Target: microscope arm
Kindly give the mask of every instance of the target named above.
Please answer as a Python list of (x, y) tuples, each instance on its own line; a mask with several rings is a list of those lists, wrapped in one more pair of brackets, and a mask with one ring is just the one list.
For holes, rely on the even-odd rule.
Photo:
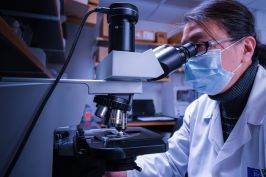
[(146, 81), (157, 80), (162, 78), (168, 75), (180, 67), (185, 63), (187, 59), (197, 54), (197, 48), (196, 44), (188, 43), (184, 45), (177, 48), (172, 46), (164, 45), (158, 47), (152, 50), (152, 49), (146, 51), (142, 53), (122, 51), (117, 51), (113, 50), (96, 68), (96, 79), (103, 80), (109, 80), (132, 81)]
[(146, 51), (143, 53), (132, 52), (124, 51), (117, 51), (113, 50), (96, 68), (96, 79), (103, 80), (109, 80), (132, 81), (145, 81), (145, 80), (153, 78), (163, 74), (164, 72), (158, 60), (154, 54), (155, 53), (151, 50)]

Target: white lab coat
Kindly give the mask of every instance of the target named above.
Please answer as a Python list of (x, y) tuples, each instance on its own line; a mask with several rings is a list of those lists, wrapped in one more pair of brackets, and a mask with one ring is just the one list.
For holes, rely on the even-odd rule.
[(187, 172), (189, 177), (266, 177), (266, 118), (266, 70), (260, 65), (255, 80), (255, 81), (246, 106), (243, 111), (237, 123), (231, 133), (226, 142), (224, 143), (221, 124), (219, 107), (217, 102), (210, 99), (207, 95), (203, 95), (189, 106), (186, 111), (182, 127), (174, 133), (173, 137), (169, 139), (169, 150), (165, 153), (145, 155), (137, 158), (137, 163), (142, 169), (142, 173), (135, 170), (128, 171), (128, 177), (136, 176), (141, 177), (170, 177), (174, 176), (181, 177)]

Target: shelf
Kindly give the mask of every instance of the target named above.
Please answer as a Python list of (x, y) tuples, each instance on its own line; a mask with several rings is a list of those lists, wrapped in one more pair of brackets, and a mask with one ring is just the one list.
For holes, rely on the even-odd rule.
[(133, 122), (128, 122), (128, 126), (145, 126), (143, 127), (148, 126), (172, 126), (176, 125), (176, 122), (174, 121), (144, 121), (146, 122), (142, 121), (135, 121)]
[[(82, 18), (71, 16), (67, 16), (66, 18), (66, 22), (72, 24), (80, 25), (82, 20)], [(91, 20), (90, 16), (86, 21), (85, 25), (89, 27), (91, 27), (95, 26), (97, 21), (96, 22), (96, 19), (94, 23), (93, 20)]]
[(56, 50), (48, 49), (44, 49), (45, 53), (46, 53), (46, 57), (47, 63), (54, 64), (63, 64), (65, 61), (66, 56), (65, 51), (66, 50)]
[[(159, 43), (150, 42), (140, 41), (135, 41), (135, 46), (138, 47), (149, 47), (153, 48), (157, 47), (164, 44)], [(97, 37), (96, 39), (98, 47), (99, 46), (101, 46), (108, 47), (108, 38), (102, 37)]]
[(61, 50), (64, 49), (63, 41), (63, 37), (61, 23), (61, 19), (58, 17), (45, 16), (36, 14), (22, 13), (20, 13), (12, 11), (0, 10), (1, 13), (7, 16), (9, 16), (13, 17), (17, 20), (23, 22), (23, 24), (28, 25), (29, 25), (32, 31), (33, 31), (32, 42), (35, 45), (41, 48), (46, 48), (57, 49)]
[(25, 12), (39, 14), (54, 16), (59, 16), (59, 14), (57, 6), (57, 1), (55, 0), (39, 0), (35, 2), (36, 1), (28, 0), (22, 0), (24, 1), (18, 0), (5, 0), (0, 2), (0, 7), (1, 11), (3, 9), (11, 11), (21, 12)]
[[(29, 26), (32, 31), (32, 35), (31, 46), (32, 47), (42, 48), (46, 52), (47, 56), (47, 61), (54, 63), (63, 63), (65, 60), (65, 47), (63, 41), (63, 32), (61, 24), (64, 20), (60, 15), (60, 8), (57, 0), (51, 0), (49, 1), (45, 0), (35, 1), (27, 0), (23, 1), (13, 0), (5, 1), (0, 2), (0, 11), (2, 15), (9, 16), (14, 18), (24, 25)], [(60, 55), (57, 54), (60, 52)], [(60, 58), (57, 57), (60, 56)]]
[[(67, 22), (69, 23), (80, 24), (82, 20), (87, 12), (92, 10), (96, 8), (98, 4), (97, 5), (98, 1), (93, 1), (92, 3), (89, 1), (84, 1), (68, 0), (64, 0), (64, 6), (65, 14), (67, 17)], [(93, 26), (97, 24), (97, 13), (93, 12), (95, 13), (90, 14), (86, 20), (86, 22), (85, 24), (89, 26)]]
[[(176, 125), (176, 121), (129, 121), (128, 123), (127, 121), (127, 126), (130, 127), (136, 126), (147, 127), (162, 126), (174, 126)], [(98, 124), (102, 127), (106, 126), (102, 123), (102, 122)]]
[(4, 20), (0, 17), (0, 57), (1, 58), (0, 63), (0, 75), (3, 76), (27, 77), (53, 77), (50, 73), (41, 63), (24, 42), (19, 39), (13, 31)]
[(170, 81), (170, 77), (168, 76), (165, 77), (159, 80), (156, 81), (158, 82), (169, 82)]

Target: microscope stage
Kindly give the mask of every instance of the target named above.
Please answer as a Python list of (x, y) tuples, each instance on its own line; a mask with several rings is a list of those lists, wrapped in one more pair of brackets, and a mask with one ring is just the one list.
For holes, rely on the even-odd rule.
[(136, 156), (145, 154), (165, 152), (168, 148), (167, 143), (163, 140), (163, 136), (149, 130), (139, 127), (128, 127), (122, 136), (116, 129), (111, 129), (107, 128), (103, 129), (87, 130), (84, 131), (84, 136), (88, 145), (93, 156), (102, 157), (106, 159), (112, 160), (116, 160), (126, 158), (130, 156)]

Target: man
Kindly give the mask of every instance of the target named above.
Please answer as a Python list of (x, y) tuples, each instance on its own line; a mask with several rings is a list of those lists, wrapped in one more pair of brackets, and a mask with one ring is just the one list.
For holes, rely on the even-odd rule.
[(198, 56), (190, 58), (184, 66), (185, 72), (185, 79), (194, 89), (205, 94), (196, 100), (187, 108), (182, 126), (169, 140), (169, 149), (166, 153), (154, 154), (141, 156), (137, 159), (137, 163), (142, 169), (141, 173), (135, 170), (124, 172), (107, 173), (107, 175), (119, 177), (126, 176), (130, 177), (133, 176), (145, 177), (158, 176), (164, 177), (179, 176), (185, 176), (186, 172), (191, 177), (261, 177), (265, 176), (266, 164), (266, 82), (266, 70), (258, 63), (265, 63), (265, 46), (260, 44), (256, 37), (254, 23), (254, 19), (250, 11), (243, 5), (236, 1), (230, 0), (207, 1), (185, 16), (186, 23), (183, 32), (182, 43), (192, 42), (197, 44), (199, 48)]

